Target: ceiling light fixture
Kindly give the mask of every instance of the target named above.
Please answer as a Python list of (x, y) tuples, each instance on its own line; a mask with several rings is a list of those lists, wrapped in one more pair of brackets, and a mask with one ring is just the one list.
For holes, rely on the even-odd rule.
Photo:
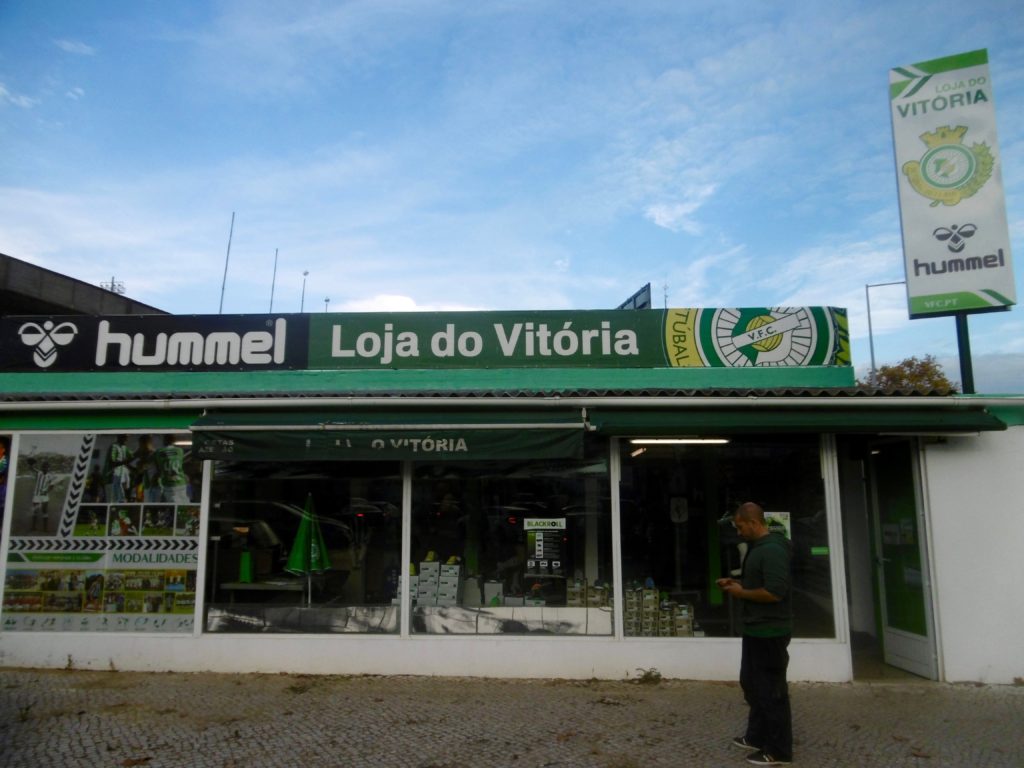
[(709, 437), (705, 438), (695, 437), (682, 437), (678, 438), (638, 438), (629, 440), (631, 444), (640, 445), (668, 445), (691, 444), (728, 444), (730, 441), (726, 438), (717, 438)]

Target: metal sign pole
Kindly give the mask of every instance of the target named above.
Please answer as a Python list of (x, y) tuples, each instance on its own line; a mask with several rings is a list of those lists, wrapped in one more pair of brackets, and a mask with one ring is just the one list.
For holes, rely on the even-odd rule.
[(975, 392), (968, 326), (968, 313), (962, 312), (955, 314), (960, 366), (962, 394), (974, 394)]

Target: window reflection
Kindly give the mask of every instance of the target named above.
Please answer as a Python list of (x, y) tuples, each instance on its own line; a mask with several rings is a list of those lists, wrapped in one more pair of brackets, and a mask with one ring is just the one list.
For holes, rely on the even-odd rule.
[(794, 436), (733, 436), (724, 444), (635, 443), (622, 439), (621, 517), (624, 589), (624, 624), (626, 636), (651, 637), (732, 636), (739, 632), (739, 612), (713, 583), (722, 575), (739, 575), (745, 548), (732, 525), (732, 512), (743, 501), (757, 501), (766, 511), (770, 524), (786, 531), (794, 545), (794, 635), (802, 637), (833, 637), (834, 632), (829, 553), (818, 435)]
[(489, 461), (414, 465), (412, 529), (412, 631), (423, 633), (497, 633), (608, 634), (612, 632), (610, 522), (606, 447), (594, 442), (581, 460)]
[(398, 462), (245, 462), (235, 463), (217, 462), (211, 486), (209, 550), (206, 560), (208, 588), (206, 630), (216, 632), (398, 632), (397, 602), (401, 544), (401, 476)]

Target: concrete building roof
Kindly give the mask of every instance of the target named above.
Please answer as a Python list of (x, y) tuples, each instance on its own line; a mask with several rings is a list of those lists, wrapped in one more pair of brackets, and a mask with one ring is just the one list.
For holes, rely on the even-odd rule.
[(139, 302), (128, 297), (0, 253), (0, 312), (3, 316), (26, 315), (112, 315), (169, 314), (163, 310)]

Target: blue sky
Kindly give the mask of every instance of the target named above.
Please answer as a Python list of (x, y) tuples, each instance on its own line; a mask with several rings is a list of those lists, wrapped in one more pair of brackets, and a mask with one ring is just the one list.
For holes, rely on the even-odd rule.
[[(214, 314), (219, 310), (231, 215), (235, 217), (223, 312), (264, 313), (290, 311), (305, 311), (612, 308), (649, 281), (658, 305), (705, 306), (833, 305), (849, 308), (857, 373), (870, 365), (865, 285), (904, 279), (887, 85), (889, 68), (981, 48), (989, 49), (1011, 240), (1020, 262), (1024, 229), (1024, 8), (1018, 1), (900, 2), (462, 2), (391, 0), (328, 3), (2, 0), (0, 12), (0, 252), (91, 282), (122, 280), (132, 297), (175, 313)], [(959, 379), (953, 319), (908, 320), (903, 286), (871, 288), (873, 339), (877, 364), (932, 353)], [(976, 384), (981, 391), (1024, 392), (1024, 317), (1018, 308), (969, 318)]]

